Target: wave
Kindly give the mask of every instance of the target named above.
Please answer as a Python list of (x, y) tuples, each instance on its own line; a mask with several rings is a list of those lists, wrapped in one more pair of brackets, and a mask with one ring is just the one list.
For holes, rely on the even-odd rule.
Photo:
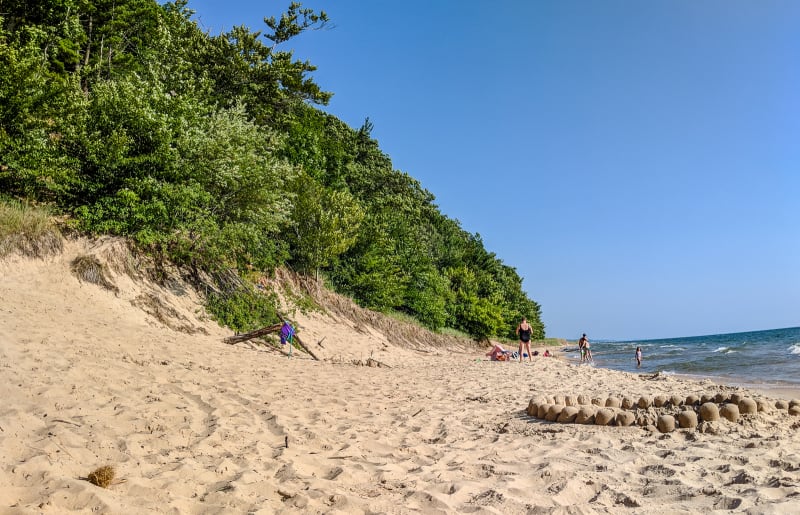
[(789, 350), (790, 354), (800, 354), (800, 343), (797, 343), (792, 345), (787, 349)]
[(731, 348), (723, 346), (714, 350), (713, 352), (717, 353), (720, 352), (725, 352), (729, 350)]

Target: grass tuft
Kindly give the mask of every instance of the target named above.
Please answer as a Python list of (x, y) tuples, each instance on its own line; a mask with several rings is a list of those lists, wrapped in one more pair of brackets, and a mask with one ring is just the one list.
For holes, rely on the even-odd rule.
[(110, 281), (107, 277), (105, 266), (94, 256), (83, 255), (75, 258), (71, 264), (71, 271), (80, 281), (95, 284), (115, 293), (119, 293), (119, 288)]
[(0, 200), (0, 258), (13, 253), (17, 253), (27, 257), (42, 258), (61, 253), (63, 249), (63, 238), (54, 223), (51, 215), (45, 208), (35, 207), (16, 201)]

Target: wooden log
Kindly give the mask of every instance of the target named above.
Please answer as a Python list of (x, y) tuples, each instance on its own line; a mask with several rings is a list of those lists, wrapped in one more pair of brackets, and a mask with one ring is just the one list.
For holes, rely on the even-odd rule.
[(257, 338), (272, 333), (280, 331), (282, 324), (276, 324), (245, 333), (226, 337), (223, 341), (228, 344), (234, 344)]

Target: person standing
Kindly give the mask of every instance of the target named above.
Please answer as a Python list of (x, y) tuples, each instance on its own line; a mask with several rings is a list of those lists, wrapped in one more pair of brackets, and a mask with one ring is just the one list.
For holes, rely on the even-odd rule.
[(637, 368), (641, 367), (642, 356), (642, 352), (640, 347), (637, 347), (635, 353), (635, 357), (637, 364)]
[(520, 337), (519, 352), (519, 361), (522, 362), (523, 358), (523, 346), (526, 348), (529, 361), (532, 362), (532, 354), (530, 348), (530, 342), (532, 331), (532, 327), (528, 323), (526, 317), (523, 317), (521, 323), (517, 327), (515, 332)]
[(584, 333), (578, 342), (580, 357), (580, 361), (582, 362), (586, 361), (586, 349), (585, 345), (587, 341), (588, 341), (585, 333)]
[(579, 347), (581, 350), (581, 361), (587, 361), (585, 362), (593, 361), (593, 357), (592, 355), (590, 343), (585, 333), (584, 333), (579, 341)]

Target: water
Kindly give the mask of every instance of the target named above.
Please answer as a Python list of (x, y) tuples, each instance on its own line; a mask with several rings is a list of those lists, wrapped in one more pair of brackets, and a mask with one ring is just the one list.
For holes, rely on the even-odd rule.
[[(609, 342), (592, 342), (591, 348), (596, 366), (625, 371), (645, 373), (660, 372), (712, 379), (716, 382), (750, 385), (800, 386), (800, 327), (716, 335), (650, 340)], [(637, 369), (634, 357), (636, 347), (641, 347), (643, 356), (642, 367)], [(579, 352), (575, 349), (568, 354), (577, 360)]]

